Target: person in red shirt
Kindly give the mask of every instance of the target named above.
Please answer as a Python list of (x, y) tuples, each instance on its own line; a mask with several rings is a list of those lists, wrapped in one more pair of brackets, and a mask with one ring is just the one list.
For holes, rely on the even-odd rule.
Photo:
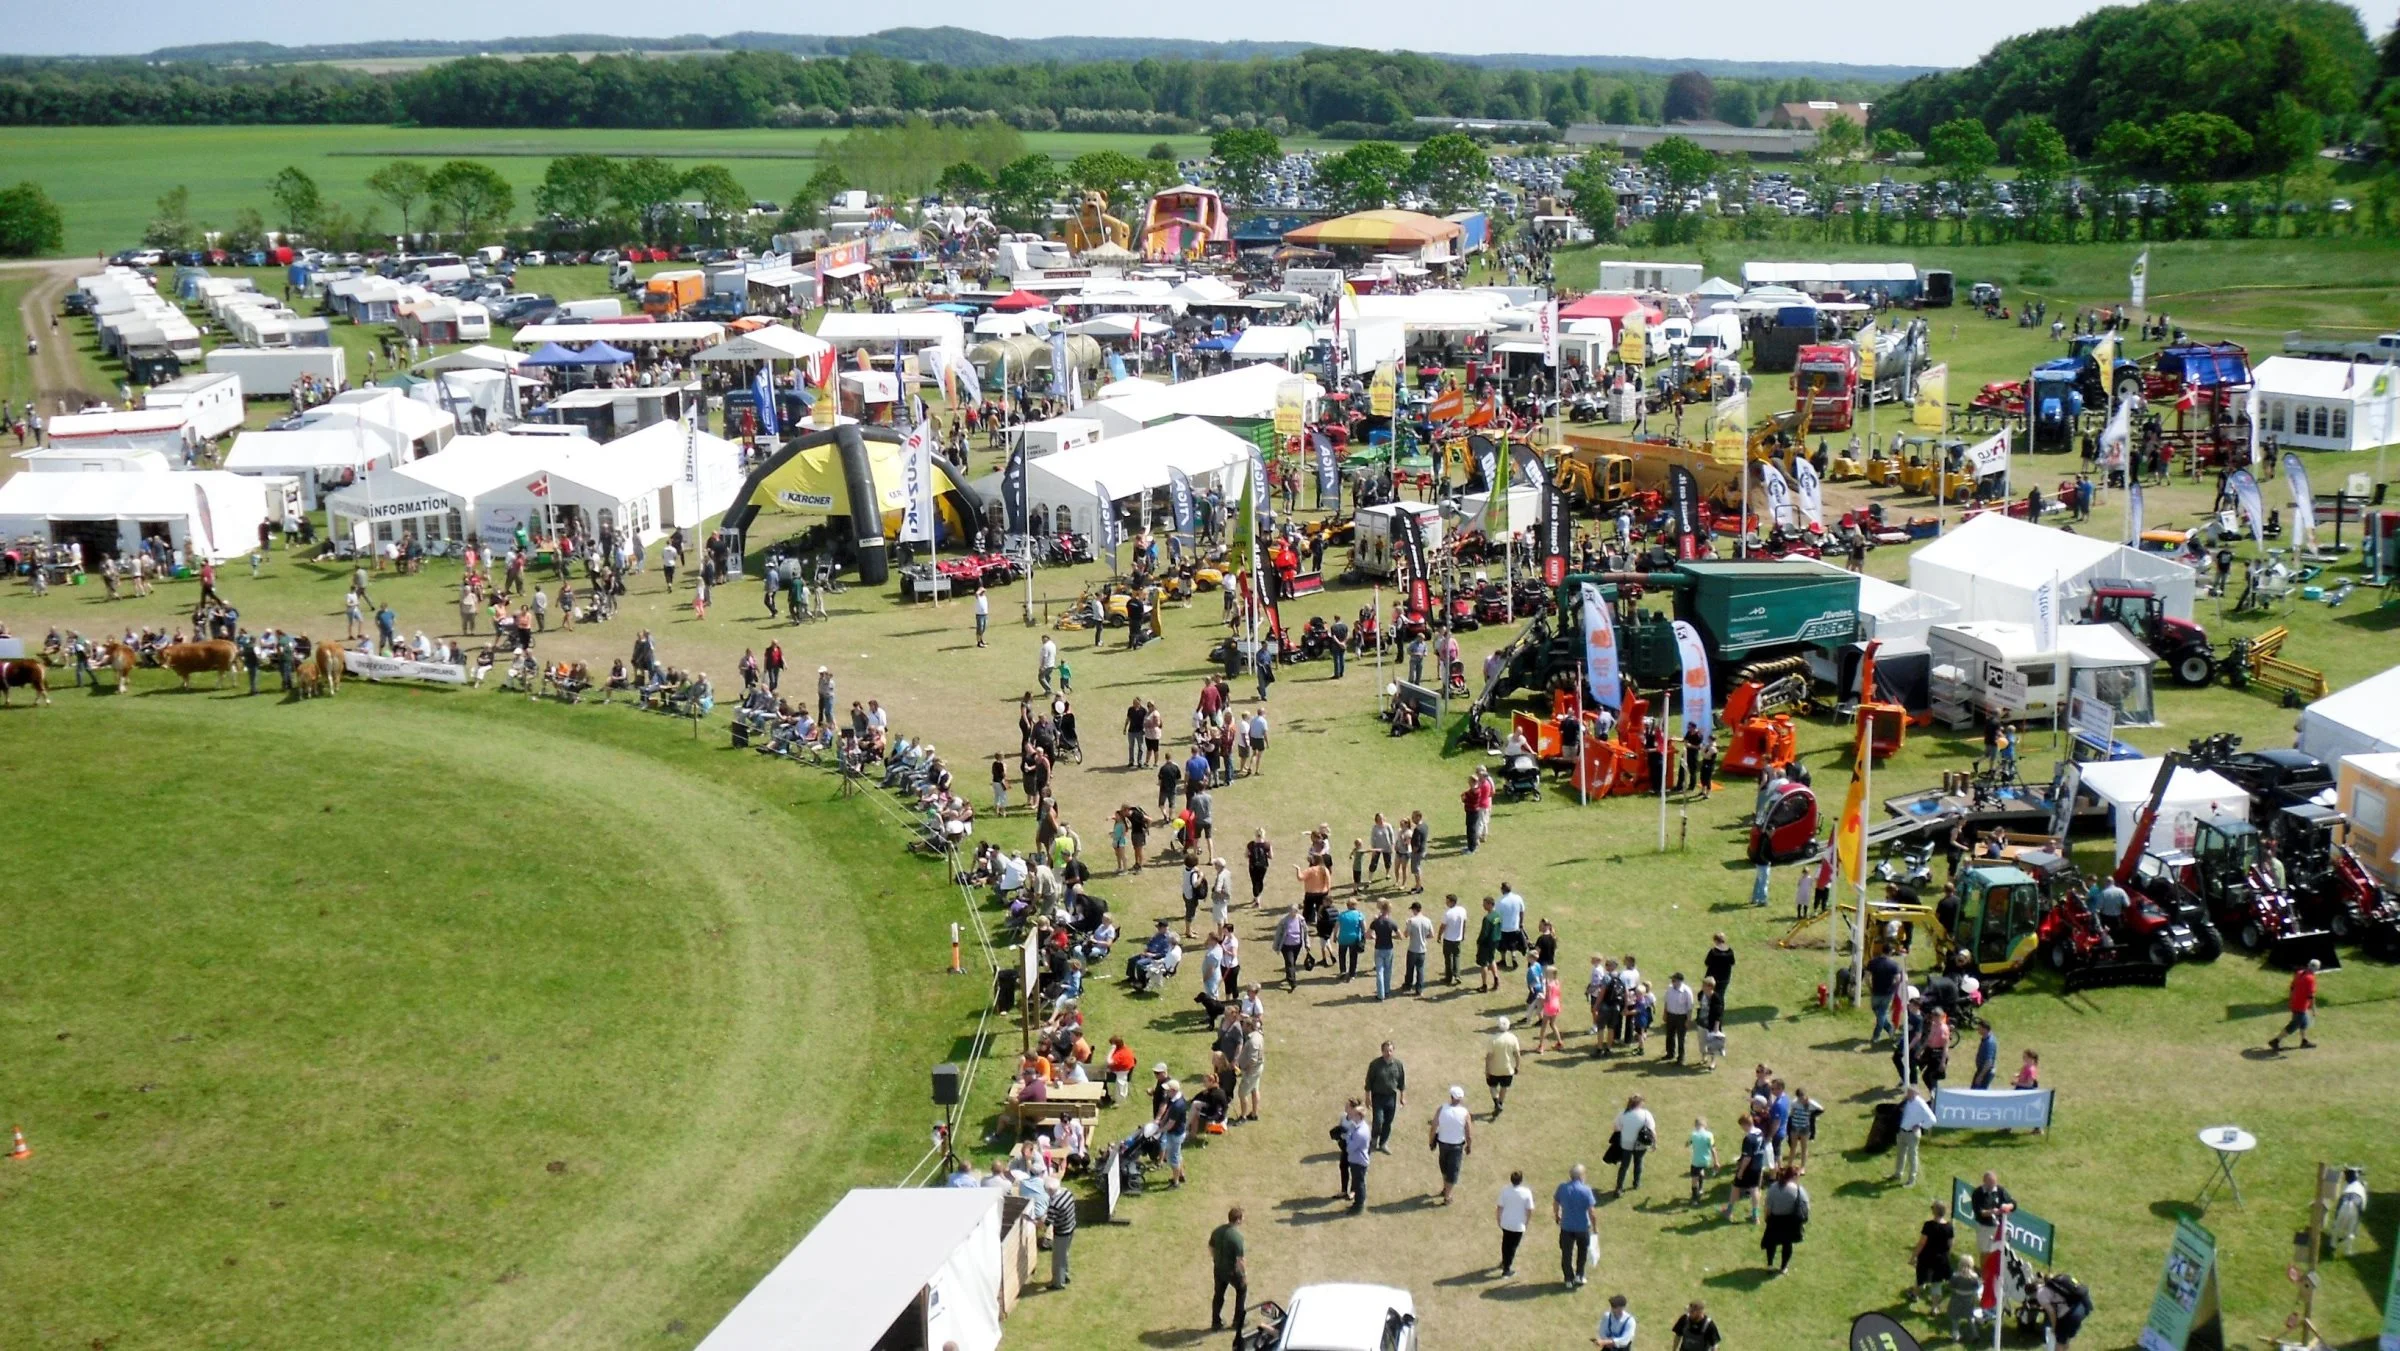
[(2313, 959), (2291, 979), (2288, 1003), (2290, 1017), (2282, 1031), (2268, 1041), (2270, 1051), (2280, 1052), (2282, 1039), (2298, 1034), (2302, 1049), (2312, 1048), (2316, 1045), (2307, 1035), (2313, 1026), (2319, 962)]

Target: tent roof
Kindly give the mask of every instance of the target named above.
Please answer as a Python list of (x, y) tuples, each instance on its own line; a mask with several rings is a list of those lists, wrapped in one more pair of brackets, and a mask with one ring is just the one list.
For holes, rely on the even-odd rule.
[[(2084, 788), (2116, 805), (2137, 805), (2147, 801), (2162, 762), (2159, 758), (2134, 760), (2094, 762), (2083, 765), (2080, 782)], [(2171, 804), (2224, 799), (2248, 800), (2245, 790), (2213, 771), (2178, 767), (2169, 783), (2165, 801)]]
[(1911, 557), (1912, 571), (1924, 564), (1940, 564), (1984, 578), (2034, 588), (2056, 576), (2073, 576), (2110, 561), (2122, 547), (2097, 536), (2068, 534), (2054, 528), (2033, 525), (1997, 512), (1985, 512), (1945, 532)]
[(238, 434), (223, 463), (228, 470), (255, 473), (283, 469), (356, 468), (391, 454), (395, 448), (385, 438), (362, 436), (357, 425), (304, 427), (285, 431), (246, 431)]
[(1285, 242), (1318, 247), (1417, 248), (1436, 241), (1460, 239), (1464, 230), (1459, 224), (1416, 212), (1382, 209), (1359, 212), (1306, 226), (1284, 234)]
[(806, 1345), (821, 1351), (871, 1351), (959, 1248), (982, 1228), (1007, 1198), (999, 1189), (981, 1188), (860, 1189), (849, 1192), (782, 1261), (753, 1288), (700, 1343), (701, 1351), (764, 1351)]
[[(1099, 337), (1131, 337), (1140, 321), (1136, 315), (1122, 313), (1106, 313), (1087, 320), (1069, 325), (1067, 331), (1071, 334)], [(1159, 326), (1154, 323), (1151, 327), (1155, 330)]]
[[(1107, 404), (1130, 399), (1132, 415), (1145, 421), (1165, 415), (1233, 419), (1261, 419), (1273, 417), (1277, 387), (1285, 380), (1299, 378), (1272, 365), (1251, 365), (1172, 385), (1139, 378), (1109, 383), (1098, 390), (1098, 398)], [(1322, 386), (1309, 379), (1309, 398), (1322, 398)]]
[(1647, 325), (1663, 320), (1663, 312), (1643, 302), (1635, 295), (1615, 293), (1595, 293), (1583, 297), (1562, 308), (1560, 314), (1561, 319), (1605, 318), (1618, 321), (1638, 312), (1643, 315)]
[(2389, 748), (2400, 749), (2400, 666), (2394, 667), (2308, 705), (2303, 714), (2303, 725), (2321, 720), (2354, 731)]
[(696, 362), (769, 361), (792, 361), (813, 359), (830, 348), (830, 344), (817, 337), (784, 325), (770, 325), (748, 331), (694, 354), (692, 360)]
[(1022, 289), (1016, 289), (992, 302), (990, 308), (998, 312), (1008, 313), (1041, 308), (1049, 303), (1047, 298)]
[[(264, 512), (264, 497), (258, 479), (222, 470), (203, 471), (58, 473), (19, 473), (0, 483), (0, 517), (31, 516), (63, 520), (162, 519), (191, 517), (198, 509), (198, 494), (206, 494), (219, 531), (229, 538), (247, 533)], [(235, 493), (255, 508), (248, 519), (233, 521), (224, 517)]]
[(511, 370), (525, 360), (525, 354), (488, 345), (476, 345), (418, 363), (414, 369), (422, 373), (430, 373), (472, 369), (495, 370)]
[(2137, 666), (2147, 670), (2157, 659), (2149, 649), (2116, 624), (2069, 624), (2060, 629), (2060, 645), (2070, 655), (2070, 666), (2076, 668), (2095, 668), (2121, 666)]
[(823, 315), (816, 336), (844, 350), (859, 344), (887, 344), (895, 341), (938, 342), (950, 347), (963, 343), (964, 326), (957, 315), (926, 309), (891, 313), (854, 313), (835, 311)]
[(1141, 431), (1064, 450), (1029, 461), (1027, 472), (1087, 494), (1103, 482), (1111, 493), (1121, 497), (1169, 485), (1169, 467), (1193, 476), (1247, 462), (1255, 446), (1248, 440), (1195, 417), (1183, 417)]
[(570, 447), (584, 443), (585, 439), (495, 434), (457, 437), (440, 452), (373, 475), (336, 496), (345, 500), (362, 498), (362, 489), (372, 488), (377, 496), (411, 491), (410, 485), (469, 501), (535, 472), (559, 468), (560, 458)]
[(1196, 276), (1172, 287), (1172, 295), (1188, 304), (1205, 306), (1222, 304), (1238, 298), (1239, 292), (1231, 284), (1212, 276)]
[(725, 325), (707, 321), (677, 321), (654, 323), (619, 322), (615, 323), (565, 322), (529, 325), (517, 330), (511, 340), (518, 347), (531, 347), (559, 343), (601, 342), (630, 344), (673, 343), (709, 344), (719, 340), (725, 332)]
[(1706, 278), (1695, 290), (1693, 294), (1697, 296), (1716, 298), (1728, 298), (1737, 297), (1742, 294), (1742, 288), (1737, 284), (1723, 278), (1713, 275)]
[(1241, 333), (1232, 348), (1232, 356), (1238, 360), (1285, 360), (1308, 349), (1313, 339), (1312, 330), (1297, 326), (1254, 325)]
[(2283, 356), (2267, 356), (2253, 370), (2253, 383), (2261, 395), (2361, 401), (2371, 397), (2371, 391), (2381, 367), (2376, 365)]
[(99, 436), (158, 433), (179, 430), (189, 422), (189, 411), (179, 406), (54, 415), (45, 425), (52, 440)]

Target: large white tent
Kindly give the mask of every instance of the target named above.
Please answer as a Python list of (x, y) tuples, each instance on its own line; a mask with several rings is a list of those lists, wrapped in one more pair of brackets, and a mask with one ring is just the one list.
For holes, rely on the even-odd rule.
[(388, 440), (367, 435), (360, 427), (324, 425), (281, 431), (242, 432), (237, 436), (223, 463), (226, 470), (247, 475), (293, 475), (300, 481), (304, 507), (315, 510), (323, 493), (359, 474), (397, 464), (399, 457)]
[[(1922, 641), (1934, 625), (1954, 622), (1962, 617), (1963, 607), (1950, 600), (1868, 575), (1856, 575), (1859, 588), (1858, 610), (1861, 622), (1861, 639), (1881, 639), (1887, 646), (1907, 640)], [(1831, 563), (1793, 558), (1787, 562), (1807, 562), (1827, 572), (1853, 575)]]
[(694, 354), (692, 360), (696, 362), (763, 362), (812, 360), (829, 349), (830, 344), (821, 338), (780, 324), (765, 326), (732, 336), (725, 341)]
[[(786, 1257), (749, 1292), (699, 1344), (700, 1351), (872, 1351), (883, 1346), (956, 1347), (960, 1351), (994, 1351), (1000, 1345), (1005, 1279), (1003, 1215), (1007, 1192), (980, 1188), (855, 1189), (847, 1194)], [(903, 1323), (906, 1340), (894, 1339)]]
[(1959, 605), (1962, 619), (2034, 624), (2037, 592), (2048, 582), (2060, 582), (2059, 622), (2079, 607), (2095, 579), (2127, 579), (2157, 591), (2168, 615), (2189, 620), (2193, 613), (2195, 583), (2193, 570), (2166, 557), (2119, 545), (2101, 538), (2025, 523), (1996, 512), (1985, 512), (1944, 533), (1910, 558), (1910, 587)]
[[(2152, 850), (2188, 850), (2194, 841), (2198, 821), (2247, 821), (2249, 809), (2249, 795), (2238, 785), (2212, 771), (2178, 767), (2169, 782), (2151, 838)], [(2092, 762), (2081, 767), (2081, 787), (2109, 808), (2115, 836), (2115, 854), (2121, 858), (2155, 783), (2162, 763), (2159, 759)]]
[(0, 539), (30, 535), (59, 542), (74, 538), (84, 541), (86, 567), (96, 568), (107, 553), (131, 557), (145, 537), (164, 537), (180, 558), (222, 560), (257, 548), (261, 523), (268, 522), (268, 486), (258, 479), (223, 471), (170, 472), (20, 473), (0, 483)]
[(2297, 748), (2332, 765), (2345, 756), (2400, 751), (2400, 665), (2307, 705), (2298, 722)]
[(886, 314), (833, 311), (821, 317), (817, 336), (845, 354), (863, 347), (874, 357), (888, 357), (895, 351), (910, 353), (929, 347), (940, 348), (951, 361), (963, 360), (965, 328), (958, 314), (929, 309)]
[(1028, 504), (1033, 511), (1046, 513), (1055, 521), (1064, 512), (1069, 530), (1088, 535), (1095, 529), (1098, 487), (1105, 485), (1112, 502), (1163, 494), (1171, 482), (1170, 470), (1180, 470), (1192, 481), (1195, 491), (1236, 489), (1255, 448), (1251, 442), (1197, 418), (1185, 417), (1127, 435), (1063, 450), (1027, 463)]
[(2285, 448), (2346, 451), (2372, 449), (2400, 432), (2400, 383), (2382, 380), (2382, 366), (2273, 355), (2257, 363), (2253, 370), (2262, 430)]
[(1137, 378), (1113, 382), (1098, 390), (1099, 402), (1109, 403), (1128, 398), (1139, 400), (1133, 406), (1143, 414), (1158, 417), (1198, 417), (1231, 420), (1260, 420), (1273, 418), (1278, 389), (1286, 379), (1305, 379), (1311, 404), (1323, 396), (1322, 387), (1307, 377), (1297, 377), (1273, 365), (1245, 365), (1217, 374), (1172, 384)]

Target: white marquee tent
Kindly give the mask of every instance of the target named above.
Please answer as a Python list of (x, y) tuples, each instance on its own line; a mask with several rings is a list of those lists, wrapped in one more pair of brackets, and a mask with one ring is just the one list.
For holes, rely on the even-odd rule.
[(1182, 470), (1192, 481), (1195, 491), (1235, 490), (1255, 448), (1251, 442), (1197, 418), (1185, 417), (1121, 437), (1116, 436), (1028, 461), (1027, 486), (1030, 509), (1056, 517), (1064, 512), (1074, 532), (1088, 534), (1095, 528), (1098, 485), (1105, 485), (1113, 501), (1164, 493), (1171, 481), (1170, 469)]
[(2261, 430), (2286, 448), (2345, 451), (2373, 449), (2400, 431), (2400, 381), (2385, 380), (2382, 366), (2273, 355), (2257, 363), (2252, 374), (2259, 401)]
[[(2156, 850), (2187, 849), (2193, 844), (2197, 821), (2247, 821), (2250, 801), (2242, 787), (2212, 771), (2178, 767), (2171, 778), (2152, 835), (2151, 847)], [(2109, 808), (2115, 834), (2115, 854), (2121, 858), (2155, 783), (2162, 761), (2155, 759), (2087, 763), (2081, 769), (2081, 787)]]
[(2095, 579), (2128, 579), (2157, 591), (2169, 615), (2187, 620), (2192, 617), (2195, 587), (2193, 570), (2166, 557), (2119, 545), (2102, 538), (2024, 523), (1996, 512), (1986, 512), (1948, 531), (1910, 559), (1909, 585), (1914, 589), (1959, 605), (1963, 619), (2034, 623), (2036, 592), (2054, 578), (2062, 584), (2058, 623), (2079, 608)]
[(1134, 405), (1141, 413), (1164, 417), (1184, 416), (1236, 420), (1270, 419), (1274, 414), (1277, 389), (1285, 379), (1308, 379), (1308, 398), (1312, 404), (1323, 396), (1323, 388), (1309, 377), (1296, 377), (1273, 365), (1246, 365), (1215, 375), (1169, 384), (1138, 378), (1112, 382), (1100, 388), (1096, 397), (1103, 404), (1129, 398), (1141, 400)]
[[(700, 1342), (698, 1351), (871, 1351), (884, 1346), (955, 1347), (960, 1351), (994, 1351), (1000, 1344), (1004, 1285), (1003, 1210), (1008, 1194), (991, 1188), (853, 1189)], [(905, 1341), (892, 1338), (906, 1324)]]
[(2345, 756), (2400, 751), (2400, 665), (2307, 705), (2298, 721), (2297, 748), (2332, 765)]
[(180, 557), (221, 561), (257, 548), (260, 524), (268, 521), (267, 486), (258, 479), (224, 471), (19, 473), (0, 483), (0, 539), (31, 535), (60, 542), (72, 538), (84, 541), (86, 566), (96, 568), (107, 552), (130, 558), (145, 537), (165, 537)]

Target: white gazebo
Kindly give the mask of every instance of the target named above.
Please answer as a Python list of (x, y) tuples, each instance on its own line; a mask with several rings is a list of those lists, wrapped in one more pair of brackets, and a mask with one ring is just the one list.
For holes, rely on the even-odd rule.
[(2022, 522), (1996, 512), (1985, 512), (1951, 529), (1910, 557), (1909, 587), (1959, 605), (1962, 619), (2034, 624), (2037, 594), (2055, 580), (2059, 621), (2077, 609), (2095, 581), (2123, 579), (2155, 590), (2169, 616), (2191, 619), (2196, 577), (2192, 569), (2163, 556), (2116, 544), (2110, 540)]
[(1189, 477), (1195, 492), (1236, 490), (1256, 448), (1250, 441), (1197, 418), (1185, 417), (1124, 436), (1111, 436), (1090, 444), (1061, 450), (1028, 462), (1026, 469), (1029, 509), (1054, 521), (1053, 528), (1089, 535), (1096, 527), (1099, 489), (1104, 485), (1113, 504), (1139, 498), (1144, 520), (1149, 520), (1177, 470)]
[(2400, 437), (2399, 381), (2392, 380), (2384, 366), (2273, 355), (2261, 361), (2252, 369), (2262, 433), (2274, 437), (2281, 447), (2341, 451), (2368, 450)]

